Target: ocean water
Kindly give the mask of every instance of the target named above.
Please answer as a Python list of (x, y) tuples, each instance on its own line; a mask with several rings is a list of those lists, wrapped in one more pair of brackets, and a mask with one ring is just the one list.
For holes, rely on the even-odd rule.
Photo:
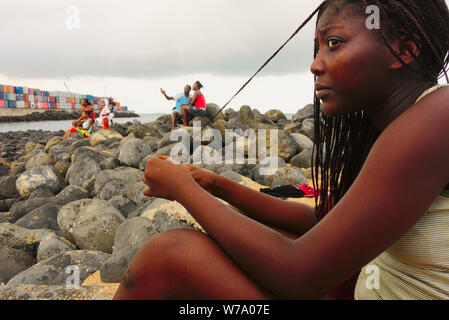
[[(65, 130), (69, 129), (72, 125), (73, 120), (57, 120), (55, 121), (48, 121), (26, 122), (14, 122), (0, 123), (0, 133), (5, 132), (14, 131), (18, 131), (37, 130), (41, 129), (44, 131), (54, 131)], [(143, 123), (147, 123), (155, 121), (158, 118), (164, 114), (157, 113), (159, 114), (139, 114), (141, 118), (115, 118), (113, 122), (120, 123), (125, 123), (129, 121), (131, 122), (137, 120)], [(293, 114), (286, 114), (286, 117), (291, 121)]]
[[(56, 121), (47, 121), (25, 122), (14, 122), (0, 123), (0, 133), (5, 132), (14, 131), (18, 131), (37, 130), (41, 129), (44, 131), (54, 131), (65, 130), (69, 129), (72, 125), (73, 120), (58, 120)], [(143, 123), (148, 123), (154, 121), (163, 114), (139, 114), (141, 118), (114, 118), (114, 123), (125, 123), (129, 121), (131, 122), (137, 120)]]

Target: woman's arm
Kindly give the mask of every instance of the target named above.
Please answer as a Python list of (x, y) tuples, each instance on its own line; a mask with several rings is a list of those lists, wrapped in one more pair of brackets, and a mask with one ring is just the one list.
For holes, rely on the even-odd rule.
[(314, 208), (304, 204), (279, 199), (249, 188), (218, 175), (215, 175), (214, 185), (211, 189), (211, 193), (244, 212), (247, 216), (264, 224), (273, 226), (300, 236), (312, 228), (316, 223), (315, 212)]
[(194, 105), (199, 94), (198, 91), (195, 91), (193, 96), (189, 98), (190, 104), (193, 105)]
[[(434, 99), (435, 103), (431, 104), (432, 112), (424, 112), (430, 108), (411, 108), (386, 129), (372, 149), (359, 175), (347, 193), (323, 220), (297, 240), (289, 240), (277, 232), (233, 210), (212, 196), (179, 170), (171, 187), (166, 187), (168, 170), (164, 170), (158, 162), (149, 162), (147, 175), (151, 193), (160, 190), (160, 195), (177, 200), (186, 208), (237, 265), (271, 293), (284, 298), (318, 298), (326, 294), (401, 238), (422, 216), (449, 180), (449, 143), (447, 127), (449, 113), (445, 100)], [(414, 130), (416, 123), (420, 123), (420, 131)], [(426, 188), (419, 187), (425, 180)]]

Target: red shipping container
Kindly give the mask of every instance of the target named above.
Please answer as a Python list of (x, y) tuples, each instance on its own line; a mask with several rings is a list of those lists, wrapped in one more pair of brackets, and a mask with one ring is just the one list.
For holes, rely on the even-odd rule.
[(72, 103), (72, 109), (75, 109), (75, 103)]
[(26, 109), (30, 109), (30, 105), (29, 101), (25, 101), (25, 107)]
[(56, 103), (56, 98), (54, 97), (49, 97), (49, 102), (52, 103)]
[(48, 103), (46, 102), (41, 102), (41, 109), (48, 109)]
[(24, 101), (29, 101), (29, 95), (28, 94), (24, 94)]
[(0, 100), (0, 108), (5, 108), (5, 101), (4, 100)]

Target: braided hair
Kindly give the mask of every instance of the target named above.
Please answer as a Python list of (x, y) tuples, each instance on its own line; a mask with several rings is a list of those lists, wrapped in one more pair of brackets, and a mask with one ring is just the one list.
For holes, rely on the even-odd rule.
[[(317, 22), (326, 9), (331, 5), (342, 8), (350, 4), (359, 4), (361, 10), (365, 11), (369, 5), (375, 5), (380, 9), (382, 25), (386, 28), (377, 29), (379, 40), (383, 42), (400, 62), (414, 72), (434, 82), (444, 76), (449, 83), (447, 72), (449, 40), (449, 10), (444, 0), (326, 0), (320, 5)], [(372, 123), (364, 111), (331, 117), (327, 116), (320, 111), (320, 100), (314, 95), (314, 141), (312, 165), (312, 177), (314, 189), (330, 190), (322, 193), (315, 195), (316, 209), (316, 216), (320, 220), (332, 209), (350, 188), (360, 171), (372, 147), (381, 133)], [(406, 48), (407, 46), (403, 39), (404, 36), (415, 43), (419, 50), (419, 56), (414, 56), (416, 63), (412, 66), (407, 65), (394, 51), (388, 42), (393, 39), (399, 39)], [(315, 43), (314, 58), (318, 53), (318, 45)]]

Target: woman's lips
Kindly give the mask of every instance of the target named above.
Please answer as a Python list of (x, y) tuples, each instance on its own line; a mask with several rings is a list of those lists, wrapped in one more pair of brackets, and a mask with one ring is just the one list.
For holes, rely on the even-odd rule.
[(319, 99), (323, 99), (327, 97), (330, 93), (331, 89), (329, 88), (321, 88), (323, 89), (316, 90), (316, 97)]

